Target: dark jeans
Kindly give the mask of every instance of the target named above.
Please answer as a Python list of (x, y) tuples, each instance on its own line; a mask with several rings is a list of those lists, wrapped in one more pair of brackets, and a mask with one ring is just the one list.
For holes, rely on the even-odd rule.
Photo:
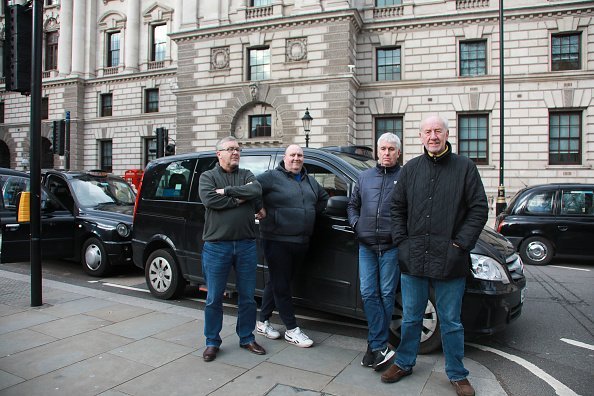
[(264, 290), (260, 315), (260, 321), (265, 321), (269, 319), (273, 311), (276, 307), (283, 322), (288, 330), (293, 329), (297, 327), (292, 300), (291, 282), (293, 278), (297, 266), (301, 264), (308, 250), (309, 244), (263, 240), (263, 248), (268, 265), (269, 275), (269, 279)]

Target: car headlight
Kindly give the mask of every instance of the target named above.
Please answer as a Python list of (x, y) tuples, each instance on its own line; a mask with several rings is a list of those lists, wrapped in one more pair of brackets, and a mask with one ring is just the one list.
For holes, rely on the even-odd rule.
[(476, 254), (471, 254), (472, 265), (471, 269), (473, 276), (477, 279), (495, 281), (499, 281), (505, 284), (509, 284), (510, 282), (506, 273), (500, 263), (490, 257)]
[(116, 227), (116, 230), (117, 232), (120, 236), (125, 238), (129, 236), (130, 234), (130, 229), (126, 224), (122, 223), (118, 223)]

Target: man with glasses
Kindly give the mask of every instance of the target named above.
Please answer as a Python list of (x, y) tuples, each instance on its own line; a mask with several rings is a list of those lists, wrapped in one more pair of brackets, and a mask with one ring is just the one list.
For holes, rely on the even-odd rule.
[(255, 340), (253, 332), (255, 327), (257, 306), (254, 298), (257, 262), (255, 214), (260, 210), (261, 186), (251, 171), (239, 168), (241, 150), (236, 139), (230, 136), (222, 139), (216, 144), (218, 163), (214, 169), (202, 173), (199, 180), (199, 196), (206, 209), (203, 237), (202, 265), (208, 291), (205, 309), (204, 330), (206, 341), (206, 348), (203, 353), (203, 359), (207, 362), (215, 360), (222, 341), (220, 335), (223, 319), (222, 299), (231, 267), (233, 267), (236, 275), (236, 287), (238, 294), (238, 315), (236, 329), (241, 347), (259, 356), (267, 353)]
[(420, 343), (424, 314), (432, 287), (434, 292), (445, 361), (445, 372), (458, 395), (472, 396), (476, 393), (467, 378), (469, 371), (463, 366), (464, 348), (464, 330), (461, 320), (461, 308), (466, 278), (470, 273), (471, 262), (470, 253), (479, 237), (488, 217), (488, 204), (484, 188), (477, 167), (469, 158), (454, 154), (448, 140), (449, 132), (447, 119), (433, 114), (421, 122), (419, 136), (424, 148), (424, 153), (403, 165), (393, 196), (391, 206), (392, 236), (399, 249), (399, 258), (403, 312), (400, 341), (394, 363), (381, 377), (382, 382), (396, 382), (412, 373)]

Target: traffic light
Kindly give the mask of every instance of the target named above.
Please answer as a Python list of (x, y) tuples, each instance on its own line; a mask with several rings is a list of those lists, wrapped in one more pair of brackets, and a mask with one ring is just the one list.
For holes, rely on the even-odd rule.
[(59, 120), (57, 121), (53, 121), (52, 126), (53, 132), (52, 147), (53, 153), (63, 156), (65, 153), (65, 124), (66, 124), (64, 120)]
[(165, 127), (161, 127), (156, 129), (157, 144), (155, 145), (157, 146), (156, 155), (157, 158), (163, 157), (165, 154), (165, 148), (168, 144), (168, 131)]
[(32, 12), (31, 8), (20, 4), (13, 5), (9, 5), (5, 2), (6, 17), (5, 22), (4, 62), (4, 67), (5, 87), (6, 91), (14, 91), (23, 94), (29, 94), (31, 89), (32, 41)]

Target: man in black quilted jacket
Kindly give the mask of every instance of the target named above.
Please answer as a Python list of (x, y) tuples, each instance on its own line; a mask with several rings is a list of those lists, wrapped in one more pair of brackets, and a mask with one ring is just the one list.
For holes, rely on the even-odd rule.
[(476, 393), (467, 378), (469, 371), (463, 366), (464, 348), (464, 331), (461, 321), (461, 308), (466, 278), (470, 273), (470, 252), (474, 247), (488, 218), (488, 203), (482, 182), (476, 166), (469, 158), (454, 154), (448, 141), (449, 132), (447, 120), (439, 115), (431, 115), (421, 122), (419, 135), (424, 148), (424, 153), (408, 162), (402, 169), (392, 199), (391, 211), (393, 240), (398, 245), (403, 307), (403, 320), (401, 330), (401, 339), (394, 364), (382, 376), (382, 382), (395, 382), (412, 373), (421, 337), (423, 315), (429, 298), (430, 286), (434, 290), (445, 361), (445, 371), (458, 395), (472, 396)]
[(392, 133), (385, 133), (378, 138), (377, 147), (378, 163), (375, 168), (368, 169), (360, 174), (347, 208), (349, 223), (356, 233), (359, 241), (359, 266), (360, 290), (368, 325), (368, 343), (367, 350), (361, 362), (363, 367), (371, 367), (378, 372), (388, 366), (395, 352), (388, 347), (390, 325), (394, 308), (395, 294), (400, 274), (398, 263), (398, 250), (392, 239), (390, 213), (391, 196), (398, 179), (400, 168), (398, 163), (401, 147), (400, 139)]

